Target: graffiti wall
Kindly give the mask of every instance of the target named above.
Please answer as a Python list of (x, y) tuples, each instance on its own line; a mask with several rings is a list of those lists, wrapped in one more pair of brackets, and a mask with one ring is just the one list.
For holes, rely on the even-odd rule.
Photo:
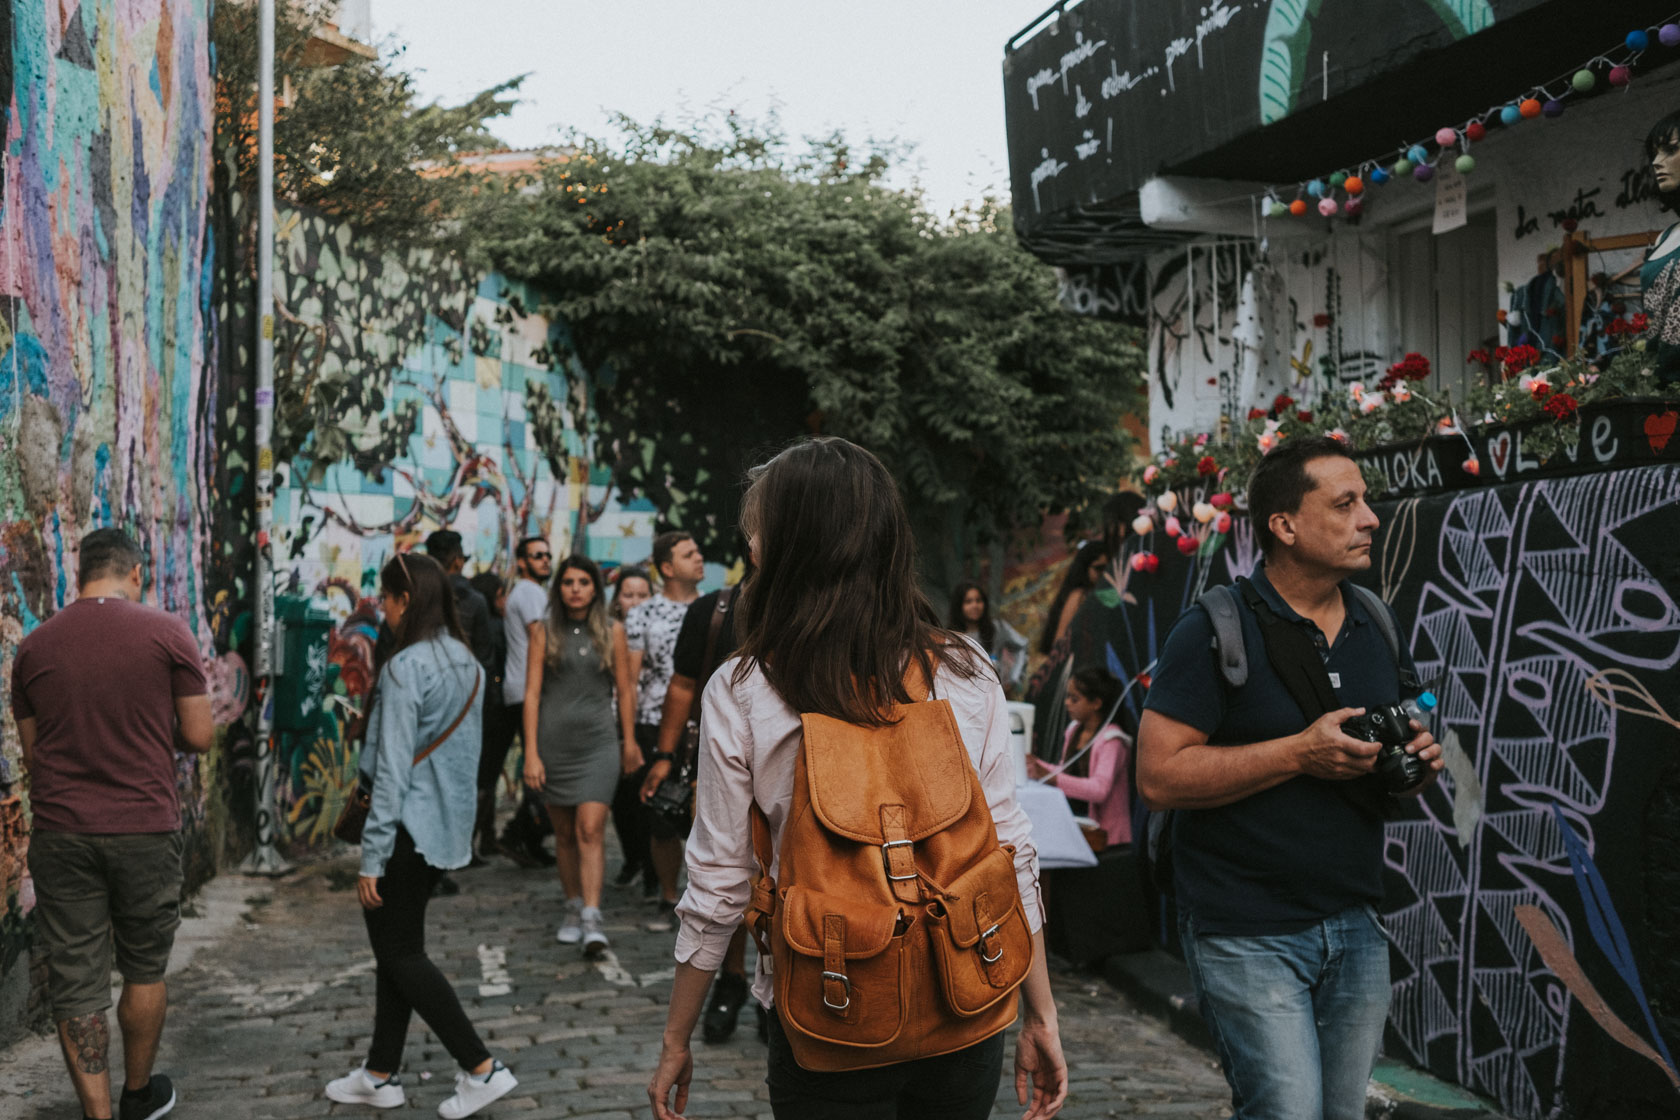
[[(204, 286), (213, 98), (209, 74), (208, 0), (84, 0), (78, 3), (13, 0), (0, 24), (0, 109), (4, 123), (4, 169), (0, 208), (0, 673), (9, 681), (13, 654), (23, 635), (74, 596), (77, 542), (86, 530), (116, 523), (135, 531), (150, 554), (149, 600), (186, 618), (209, 648), (204, 582), (213, 437), (214, 386), (205, 376), (210, 339)], [(27, 805), (20, 796), (17, 743), (9, 711), (0, 728), (0, 1034), (17, 1024), (28, 988), (27, 924), (34, 897), (25, 868)], [(180, 778), (192, 873), (204, 875), (207, 785), (196, 761), (182, 757)]]
[[(511, 573), (513, 548), (526, 534), (544, 533), (558, 556), (581, 550), (610, 566), (646, 559), (656, 516), (648, 503), (621, 502), (609, 489), (610, 455), (593, 438), (593, 386), (570, 354), (563, 326), (537, 312), (541, 293), (493, 274), (479, 277), (425, 250), (382, 252), (360, 247), (350, 226), (316, 214), (286, 210), (277, 221), (276, 407), (302, 434), (276, 438), (293, 452), (277, 461), (274, 544), (278, 591), (332, 619), (331, 633), (302, 656), (308, 678), (275, 693), (283, 783), (280, 834), (298, 848), (322, 844), (355, 779), (355, 751), (344, 735), (371, 685), (377, 572), (394, 550), (417, 547), (436, 528), (460, 531), (468, 557), (467, 572)], [(287, 640), (300, 642), (313, 624), (300, 617)]]
[[(1386, 503), (1369, 584), (1394, 605), (1424, 678), (1436, 678), (1448, 768), (1437, 786), (1388, 826), (1385, 856), (1394, 989), (1386, 1052), (1492, 1098), (1516, 1119), (1672, 1117), (1680, 1107), (1680, 1083), (1671, 1049), (1680, 1039), (1680, 848), (1680, 605), (1680, 560), (1671, 544), (1680, 530), (1680, 466), (1661, 465), (1493, 486)], [(1110, 663), (1130, 678), (1146, 670), (1177, 615), (1207, 587), (1249, 572), (1258, 557), (1251, 532), (1241, 521), (1222, 547), (1192, 562), (1167, 548), (1157, 573), (1122, 572), (1078, 622), (1077, 658)]]
[(1317, 238), (1296, 237), (1271, 243), (1264, 251), (1254, 242), (1199, 243), (1154, 256), (1149, 260), (1148, 355), (1150, 366), (1150, 442), (1157, 449), (1184, 434), (1217, 430), (1222, 417), (1243, 417), (1252, 405), (1266, 406), (1283, 391), (1308, 407), (1326, 391), (1381, 374), (1390, 362), (1387, 240), (1383, 235), (1354, 228)]

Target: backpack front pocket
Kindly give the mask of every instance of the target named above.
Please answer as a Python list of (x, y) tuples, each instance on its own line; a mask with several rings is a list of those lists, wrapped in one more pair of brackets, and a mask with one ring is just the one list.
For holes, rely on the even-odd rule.
[(1033, 940), (1020, 904), (1011, 848), (1006, 846), (993, 851), (953, 883), (944, 897), (927, 905), (929, 931), (941, 987), (953, 1012), (964, 1017), (976, 1016), (1012, 994), (1028, 974), (1033, 958)]
[(776, 919), (780, 952), (775, 952), (776, 1009), (786, 1024), (809, 1037), (837, 1044), (861, 1047), (883, 1046), (897, 1039), (907, 1018), (904, 954), (905, 938), (899, 934), (899, 907), (863, 904), (794, 885), (784, 892)]

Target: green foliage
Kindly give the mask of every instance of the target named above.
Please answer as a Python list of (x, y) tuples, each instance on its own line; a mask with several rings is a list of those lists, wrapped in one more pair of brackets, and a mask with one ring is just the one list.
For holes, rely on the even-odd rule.
[[(332, 15), (326, 0), (276, 0), (276, 88), (285, 102), (277, 106), (274, 130), (275, 192), (281, 227), (302, 235), (279, 240), (309, 259), (276, 269), (274, 449), (278, 462), (306, 461), (306, 480), (317, 482), (334, 462), (351, 462), (374, 478), (405, 455), (421, 409), (413, 399), (386, 410), (391, 371), (407, 349), (423, 341), (431, 317), (459, 320), (471, 284), (452, 255), (466, 253), (469, 235), (458, 219), (484, 179), (459, 167), (459, 153), (497, 145), (488, 124), (511, 109), (517, 78), (452, 107), (417, 102), (412, 77), (387, 60), (350, 55), (328, 66), (310, 33)], [(257, 4), (221, 3), (214, 5), (212, 34), (216, 60), (216, 188), (225, 225), (219, 245), (234, 348), (246, 361), (245, 309), (254, 304), (258, 140)]]
[(837, 135), (796, 149), (774, 128), (729, 115), (683, 130), (622, 120), (617, 140), (578, 138), (573, 158), (546, 169), (538, 192), (516, 183), (480, 196), (471, 219), (488, 263), (554, 294), (550, 311), (566, 320), (580, 361), (600, 382), (598, 442), (625, 490), (649, 496), (670, 523), (695, 532), (710, 550), (729, 549), (742, 469), (806, 430), (843, 435), (879, 453), (900, 480), (920, 524), (959, 527), (975, 543), (1036, 520), (1046, 509), (1080, 509), (1111, 489), (1127, 463), (1128, 442), (1119, 418), (1138, 403), (1143, 364), (1135, 330), (1069, 315), (1057, 305), (1054, 276), (1016, 244), (1006, 214), (989, 205), (937, 221), (914, 194), (888, 188), (882, 180), (899, 154), (888, 146), (856, 150)]
[[(351, 55), (333, 65), (323, 65), (309, 35), (331, 16), (333, 5), (322, 0), (276, 0), (276, 88), (286, 100), (276, 110), (274, 130), (276, 198), (353, 222), (362, 235), (386, 243), (424, 242), (451, 250), (465, 247), (461, 230), (449, 224), (482, 179), (459, 168), (458, 154), (498, 146), (488, 124), (511, 110), (521, 77), (506, 81), (454, 107), (418, 103), (412, 77), (391, 62)], [(216, 54), (217, 86), (216, 148), (229, 184), (244, 198), (255, 198), (257, 169), (258, 24), (256, 3), (222, 3), (214, 5), (212, 36)]]

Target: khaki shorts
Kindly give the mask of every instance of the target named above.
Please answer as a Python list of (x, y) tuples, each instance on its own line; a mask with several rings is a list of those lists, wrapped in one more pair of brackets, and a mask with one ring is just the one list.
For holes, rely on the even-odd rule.
[(112, 960), (126, 982), (141, 984), (163, 981), (180, 915), (182, 843), (180, 833), (96, 835), (37, 831), (30, 838), (28, 861), (37, 901), (33, 916), (47, 954), (49, 995), (56, 1023), (109, 1008)]

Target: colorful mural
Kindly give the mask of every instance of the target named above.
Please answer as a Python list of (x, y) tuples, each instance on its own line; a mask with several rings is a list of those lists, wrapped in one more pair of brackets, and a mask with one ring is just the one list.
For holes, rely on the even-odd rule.
[[(1448, 769), (1439, 784), (1388, 826), (1385, 856), (1394, 994), (1386, 1052), (1488, 1096), (1518, 1120), (1673, 1116), (1680, 1105), (1680, 1075), (1670, 1054), (1680, 1035), (1680, 977), (1673, 961), (1680, 865), (1671, 840), (1680, 829), (1680, 724), (1671, 702), (1680, 686), (1680, 588), (1672, 543), (1680, 527), (1680, 467), (1661, 465), (1500, 485), (1385, 503), (1370, 583), (1394, 606), (1423, 677), (1436, 679)], [(1257, 558), (1252, 531), (1240, 520), (1234, 532), (1193, 560), (1166, 548), (1157, 571), (1140, 574), (1125, 566), (1076, 622), (1075, 658), (1109, 664), (1128, 679), (1145, 675), (1175, 618), (1208, 586), (1248, 573)]]
[[(74, 595), (77, 542), (88, 529), (117, 522), (135, 531), (150, 553), (149, 600), (186, 618), (209, 648), (203, 560), (207, 549), (215, 389), (205, 375), (210, 337), (205, 278), (213, 95), (209, 79), (208, 0), (11, 0), (0, 28), (0, 108), (4, 114), (4, 171), (0, 210), (0, 673), (9, 680), (15, 646), (28, 631)], [(33, 896), (25, 867), (27, 805), (18, 793), (18, 751), (9, 711), (0, 724), (0, 993), (27, 982), (27, 922)], [(208, 786), (197, 760), (183, 757), (180, 773), (191, 873), (207, 874)]]
[[(593, 386), (573, 357), (562, 326), (537, 312), (541, 294), (497, 275), (472, 276), (456, 262), (419, 249), (398, 254), (360, 246), (351, 227), (318, 214), (283, 209), (277, 220), (276, 300), (277, 465), (274, 548), (278, 592), (328, 613), (336, 625), (306, 656), (309, 676), (296, 711), (275, 709), (282, 785), (278, 821), (280, 839), (295, 850), (321, 846), (355, 779), (356, 750), (345, 736), (371, 685), (376, 573), (395, 548), (416, 548), (430, 531), (447, 526), (463, 534), (469, 571), (511, 572), (513, 547), (527, 533), (547, 534), (556, 553), (583, 550), (608, 566), (645, 559), (655, 527), (652, 505), (617, 502), (594, 435)], [(249, 800), (253, 752), (247, 735), (230, 759), (239, 796)], [(243, 359), (249, 338), (241, 303), (229, 301), (228, 350)]]

